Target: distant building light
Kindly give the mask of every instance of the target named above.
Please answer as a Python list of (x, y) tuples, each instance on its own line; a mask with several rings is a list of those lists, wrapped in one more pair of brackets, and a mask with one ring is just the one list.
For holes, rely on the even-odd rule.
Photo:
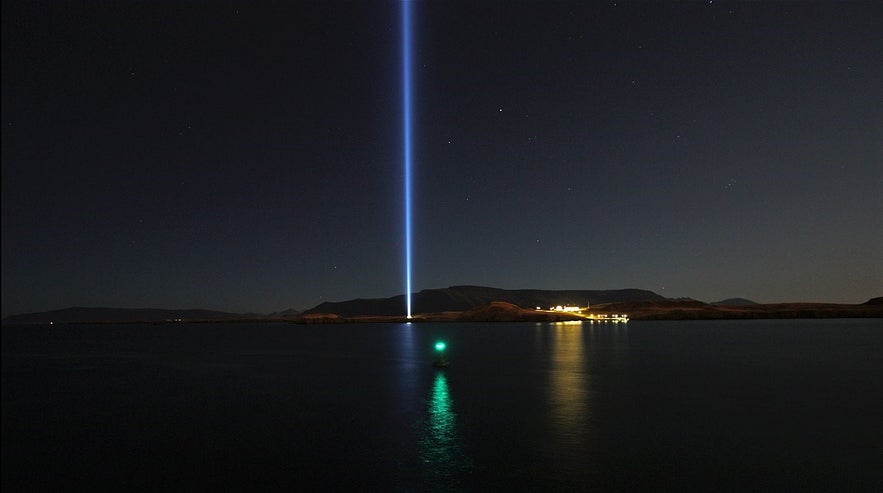
[(581, 312), (583, 309), (577, 306), (566, 306), (558, 305), (549, 309), (553, 311), (564, 312)]

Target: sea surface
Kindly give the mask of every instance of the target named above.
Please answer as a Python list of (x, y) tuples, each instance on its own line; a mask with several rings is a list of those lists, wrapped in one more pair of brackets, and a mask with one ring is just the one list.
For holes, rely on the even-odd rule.
[[(2, 491), (492, 491), (771, 491), (883, 491), (883, 319), (849, 320), (680, 321), (611, 323), (387, 324), (323, 325), (254, 324), (2, 326)], [(434, 367), (436, 341), (447, 342), (445, 370)]]

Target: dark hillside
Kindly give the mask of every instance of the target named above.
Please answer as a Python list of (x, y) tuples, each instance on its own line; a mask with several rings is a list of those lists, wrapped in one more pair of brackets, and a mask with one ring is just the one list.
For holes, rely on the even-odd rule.
[(4, 324), (29, 324), (62, 323), (109, 322), (159, 322), (168, 321), (231, 320), (246, 317), (253, 314), (237, 314), (225, 312), (198, 309), (186, 310), (135, 308), (70, 307), (65, 309), (34, 313), (9, 316), (2, 320)]
[[(575, 305), (584, 306), (604, 303), (665, 300), (662, 296), (650, 291), (635, 289), (607, 290), (541, 290), (533, 289), (511, 290), (477, 286), (453, 286), (448, 288), (423, 290), (412, 296), (412, 313), (433, 313), (453, 311), (465, 311), (497, 301), (501, 301), (527, 309), (534, 309), (538, 306), (545, 308), (558, 305)], [(400, 295), (391, 298), (375, 299), (360, 299), (338, 302), (325, 302), (303, 313), (315, 313), (333, 313), (345, 316), (393, 316), (405, 313), (405, 297)]]

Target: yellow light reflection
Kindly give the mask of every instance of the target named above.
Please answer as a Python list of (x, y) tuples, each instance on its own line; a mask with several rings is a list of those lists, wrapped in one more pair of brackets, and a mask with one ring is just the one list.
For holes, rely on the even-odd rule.
[(573, 324), (561, 323), (550, 327), (553, 332), (551, 358), (550, 405), (554, 436), (562, 442), (573, 445), (582, 443), (587, 431), (589, 416), (589, 375), (586, 366), (582, 323)]

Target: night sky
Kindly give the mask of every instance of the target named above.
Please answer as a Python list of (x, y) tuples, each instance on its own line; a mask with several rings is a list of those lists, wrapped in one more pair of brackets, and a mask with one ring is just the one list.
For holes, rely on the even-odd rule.
[[(761, 302), (809, 301), (861, 303), (883, 291), (883, 3), (713, 2), (661, 3), (603, 2), (469, 2), (416, 2), (414, 9), (414, 291), (467, 283), (506, 288), (571, 289), (645, 288), (669, 297), (690, 297), (705, 301), (741, 296)], [(79, 306), (194, 308), (263, 313), (361, 297), (389, 297), (404, 292), (400, 13), (398, 2), (301, 2), (141, 1), (71, 2), (10, 0), (2, 3), (2, 315)]]

